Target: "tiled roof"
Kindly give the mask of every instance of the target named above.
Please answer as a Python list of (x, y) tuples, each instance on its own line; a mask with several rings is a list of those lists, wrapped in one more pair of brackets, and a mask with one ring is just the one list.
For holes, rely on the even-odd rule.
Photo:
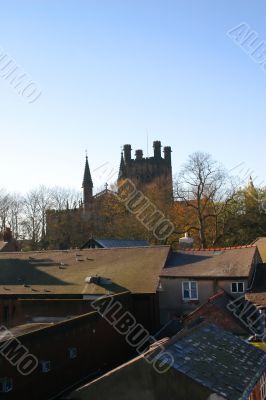
[(182, 324), (179, 320), (173, 319), (169, 321), (156, 333), (156, 335), (152, 338), (155, 338), (157, 340), (163, 339), (164, 338), (171, 337), (175, 335), (183, 328)]
[(92, 240), (93, 241), (103, 248), (112, 248), (131, 247), (138, 247), (149, 246), (149, 242), (145, 240), (137, 240), (109, 239), (90, 239), (89, 241), (85, 243), (82, 247), (83, 249), (88, 247)]
[(227, 399), (234, 400), (247, 399), (261, 376), (266, 370), (266, 353), (252, 346), (230, 333), (223, 330), (212, 324), (203, 324), (190, 330), (181, 332), (171, 339), (166, 348), (174, 357), (174, 364), (172, 368), (184, 374), (214, 392), (223, 396)]
[[(148, 246), (150, 247), (127, 248), (74, 250), (68, 251), (54, 251), (7, 253), (0, 253), (0, 294), (26, 294), (31, 296), (43, 294), (49, 295), (58, 294), (90, 294), (95, 295), (119, 293), (130, 291), (134, 293), (156, 293), (160, 274), (165, 264), (170, 248), (169, 246)], [(96, 283), (88, 283), (84, 280), (91, 276), (111, 279), (110, 283), (100, 280)]]
[[(229, 400), (247, 400), (266, 368), (266, 352), (256, 348), (230, 333), (223, 330), (212, 324), (204, 323), (194, 328), (181, 331), (171, 339), (154, 343), (148, 351), (142, 355), (111, 371), (82, 387), (70, 395), (70, 399), (92, 399), (99, 400), (106, 397), (107, 392), (110, 399), (169, 399), (182, 398), (179, 393), (185, 394), (192, 400), (207, 398), (208, 394), (216, 394), (221, 398)], [(152, 352), (155, 357), (169, 364), (170, 356), (165, 357), (165, 353), (172, 353), (174, 363), (167, 372), (158, 374), (150, 362)], [(188, 396), (193, 393), (193, 397)]]
[(266, 263), (266, 237), (259, 237), (254, 243), (254, 245), (257, 245), (259, 251), (261, 256), (263, 264), (264, 263)]
[(167, 263), (166, 267), (160, 276), (179, 277), (197, 277), (201, 278), (210, 277), (225, 277), (223, 278), (239, 277), (248, 278), (250, 274), (253, 261), (257, 250), (256, 246), (247, 246), (249, 247), (244, 247), (232, 249), (220, 249), (205, 251), (183, 251), (173, 252)]
[(105, 248), (124, 247), (138, 247), (149, 246), (149, 243), (145, 240), (126, 240), (106, 239), (95, 239), (95, 241)]

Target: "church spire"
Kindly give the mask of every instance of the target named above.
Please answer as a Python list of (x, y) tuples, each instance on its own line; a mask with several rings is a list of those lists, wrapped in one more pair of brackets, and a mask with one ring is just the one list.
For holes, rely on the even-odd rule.
[(254, 187), (254, 185), (253, 180), (251, 175), (249, 178), (248, 185), (248, 187), (253, 189)]
[(83, 180), (82, 187), (83, 189), (86, 185), (90, 185), (89, 186), (93, 187), (93, 184), (90, 172), (90, 170), (88, 162), (88, 157), (86, 153), (86, 159), (85, 164), (84, 175)]
[(83, 200), (84, 206), (86, 209), (86, 207), (90, 202), (93, 196), (93, 184), (89, 167), (88, 160), (87, 151), (86, 153), (86, 157), (85, 164), (84, 175), (82, 184), (83, 192)]
[(126, 178), (126, 168), (123, 155), (123, 152), (121, 152), (121, 157), (120, 166), (118, 179), (120, 180)]

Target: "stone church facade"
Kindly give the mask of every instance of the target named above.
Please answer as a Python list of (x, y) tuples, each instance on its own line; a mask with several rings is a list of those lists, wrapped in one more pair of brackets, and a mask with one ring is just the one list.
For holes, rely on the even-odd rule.
[[(87, 155), (86, 155), (83, 179), (82, 184), (83, 198), (78, 207), (59, 211), (55, 210), (48, 210), (46, 213), (46, 237), (52, 248), (68, 248), (71, 244), (78, 247), (88, 240), (90, 236), (98, 236), (105, 237), (105, 225), (109, 222), (112, 217), (108, 211), (108, 202), (113, 204), (118, 201), (114, 191), (109, 190), (107, 185), (104, 191), (93, 195), (93, 182), (91, 174)], [(130, 144), (124, 145), (121, 157), (119, 172), (117, 182), (118, 186), (123, 180), (130, 179), (136, 186), (140, 190), (145, 190), (145, 186), (151, 184), (155, 184), (158, 190), (166, 192), (167, 197), (172, 198), (172, 178), (171, 147), (168, 146), (163, 148), (164, 157), (161, 156), (161, 141), (154, 141), (153, 146), (154, 152), (154, 156), (144, 158), (142, 150), (135, 150), (135, 159), (131, 157), (132, 149)], [(73, 243), (73, 232), (75, 232), (75, 239)]]

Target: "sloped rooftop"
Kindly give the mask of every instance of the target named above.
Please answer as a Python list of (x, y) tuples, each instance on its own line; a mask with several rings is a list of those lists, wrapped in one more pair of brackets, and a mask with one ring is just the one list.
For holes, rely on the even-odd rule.
[(230, 333), (219, 328), (212, 324), (203, 324), (198, 327), (192, 329), (188, 331), (183, 331), (175, 336), (165, 348), (174, 356), (174, 364), (172, 368), (189, 377), (227, 399), (234, 400), (247, 399), (262, 374), (266, 369), (266, 353), (254, 347)]
[(266, 237), (259, 237), (255, 242), (254, 240), (254, 245), (257, 245), (259, 251), (262, 259), (263, 264), (264, 263), (266, 263)]
[[(0, 295), (20, 294), (33, 296), (43, 294), (49, 295), (58, 294), (96, 295), (122, 293), (128, 291), (135, 293), (155, 293), (158, 285), (159, 276), (165, 264), (170, 248), (169, 246), (149, 246), (149, 247), (75, 250), (67, 251), (54, 251), (7, 253), (0, 253)], [(102, 281), (95, 283), (89, 283), (84, 280), (91, 276), (96, 276), (109, 279), (109, 283)]]
[[(104, 248), (112, 248), (131, 247), (138, 247), (149, 246), (149, 242), (145, 240), (131, 240), (113, 239), (94, 239), (94, 241)], [(81, 247), (84, 248), (88, 247), (88, 243), (91, 241), (88, 241)]]
[[(165, 350), (161, 353), (162, 348), (159, 342), (155, 343), (149, 351), (78, 389), (71, 394), (70, 399), (91, 399), (100, 400), (108, 394), (108, 398), (113, 400), (136, 399), (147, 400), (175, 398), (182, 399), (182, 392), (188, 399), (191, 394), (191, 400), (206, 399), (210, 393), (214, 393), (227, 400), (247, 400), (255, 387), (262, 374), (266, 369), (266, 353), (230, 333), (223, 330), (212, 324), (203, 323), (194, 328), (180, 332), (170, 340), (161, 342)], [(154, 351), (154, 357), (158, 356), (158, 360), (165, 360), (165, 351), (171, 353), (174, 362), (169, 371), (159, 374), (146, 359), (150, 359), (150, 353)], [(165, 362), (169, 362), (169, 356)]]
[(253, 261), (257, 250), (256, 246), (248, 246), (246, 247), (242, 247), (231, 249), (218, 249), (194, 251), (178, 251), (172, 253), (161, 276), (178, 277), (196, 277), (200, 278), (223, 277), (225, 278), (238, 277), (248, 278), (250, 274)]

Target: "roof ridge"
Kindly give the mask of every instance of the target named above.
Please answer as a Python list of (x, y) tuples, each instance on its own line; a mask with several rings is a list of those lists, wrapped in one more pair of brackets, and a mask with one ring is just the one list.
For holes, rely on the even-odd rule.
[(66, 253), (90, 251), (102, 251), (106, 250), (113, 251), (117, 250), (130, 249), (134, 250), (139, 249), (143, 249), (164, 248), (169, 248), (172, 246), (168, 245), (148, 245), (150, 246), (122, 247), (102, 248), (92, 248), (84, 249), (78, 248), (59, 250), (61, 249), (45, 250), (37, 250), (25, 251), (5, 252), (0, 252), (0, 256), (1, 255), (7, 254), (11, 256), (17, 254), (22, 254), (24, 255), (36, 253), (40, 254), (59, 253)]
[(224, 291), (221, 287), (220, 291), (219, 291), (212, 296), (210, 297), (209, 298), (207, 302), (210, 303), (217, 298), (225, 294), (225, 289)]
[(266, 236), (260, 236), (256, 237), (256, 239), (252, 241), (251, 245), (255, 245), (256, 242), (261, 239), (266, 239)]
[(215, 251), (232, 250), (237, 249), (250, 248), (254, 248), (258, 246), (254, 244), (250, 244), (248, 245), (233, 246), (227, 247), (207, 248), (197, 248), (187, 249), (177, 250), (180, 251), (184, 252), (188, 252), (203, 251), (201, 252)]

